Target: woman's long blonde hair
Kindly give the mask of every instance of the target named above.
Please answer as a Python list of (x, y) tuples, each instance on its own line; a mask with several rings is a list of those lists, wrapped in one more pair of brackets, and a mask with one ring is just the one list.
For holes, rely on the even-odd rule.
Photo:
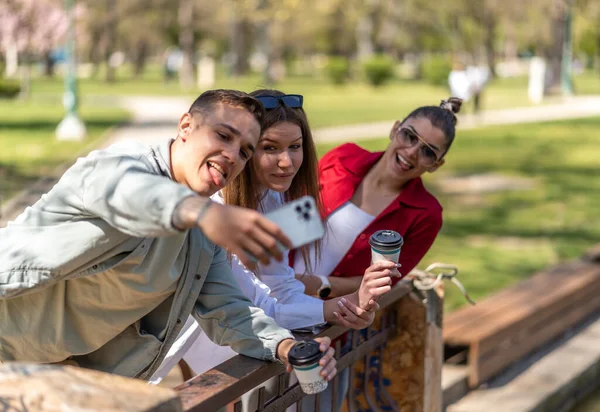
[[(322, 215), (322, 203), (319, 191), (318, 156), (306, 114), (302, 108), (290, 108), (283, 104), (273, 109), (266, 110), (263, 120), (262, 129), (263, 133), (268, 129), (280, 123), (289, 122), (299, 126), (302, 133), (303, 162), (292, 181), (290, 188), (284, 194), (285, 203), (294, 200), (306, 195), (312, 196), (316, 202), (321, 217)], [(232, 181), (223, 190), (224, 200), (226, 204), (250, 208), (257, 211), (261, 199), (260, 186), (256, 177), (256, 172), (253, 161)], [(312, 265), (309, 244), (299, 248), (308, 274), (312, 272)], [(254, 97), (267, 96), (282, 96), (286, 94), (277, 90), (261, 89), (249, 94)], [(316, 261), (320, 261), (320, 254), (321, 240), (316, 240), (314, 244)]]

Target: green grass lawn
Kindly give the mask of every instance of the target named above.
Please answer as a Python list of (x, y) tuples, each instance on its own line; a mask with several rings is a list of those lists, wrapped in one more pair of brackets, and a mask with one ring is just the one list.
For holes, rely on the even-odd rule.
[(86, 153), (94, 147), (108, 129), (128, 119), (129, 114), (119, 109), (83, 107), (81, 113), (88, 131), (88, 136), (81, 142), (58, 142), (54, 135), (56, 127), (63, 115), (63, 110), (61, 106), (36, 103), (25, 103), (18, 101), (6, 101), (0, 100), (0, 202), (6, 200), (29, 184), (51, 173), (62, 163), (73, 161), (78, 155)]
[[(305, 107), (313, 128), (396, 119), (406, 115), (416, 107), (429, 104), (437, 105), (441, 99), (448, 97), (449, 91), (443, 87), (432, 86), (422, 82), (402, 80), (397, 80), (382, 88), (374, 88), (358, 81), (341, 86), (332, 85), (324, 78), (290, 77), (276, 87), (286, 92), (303, 94), (305, 98)], [(99, 80), (80, 80), (80, 89), (83, 101), (99, 96), (114, 94), (167, 95), (180, 94), (192, 101), (201, 92), (196, 90), (189, 93), (181, 93), (177, 82), (166, 86), (160, 78), (150, 77), (142, 81), (123, 80), (111, 85)], [(527, 90), (519, 82), (499, 80), (491, 85), (484, 98), (485, 108), (494, 109), (530, 104), (527, 100)], [(63, 82), (39, 78), (33, 82), (34, 99), (52, 99), (59, 101)], [(240, 78), (220, 78), (214, 87), (240, 89), (248, 92), (266, 86), (261, 83), (260, 76), (249, 76)]]
[(588, 71), (573, 78), (573, 81), (576, 94), (590, 95), (594, 94), (596, 95), (600, 94), (600, 71), (594, 71), (596, 72)]
[[(438, 104), (441, 99), (448, 97), (449, 92), (446, 87), (432, 86), (423, 82), (397, 79), (382, 88), (374, 88), (361, 81), (354, 81), (342, 86), (331, 85), (327, 79), (321, 76), (288, 76), (277, 88), (290, 93), (302, 93), (305, 97), (305, 106), (313, 127), (321, 127), (395, 119), (403, 117), (413, 108), (427, 104)], [(190, 102), (202, 91), (196, 89), (182, 91), (176, 81), (169, 84), (164, 84), (158, 66), (151, 66), (145, 76), (139, 80), (133, 80), (125, 68), (119, 72), (117, 81), (112, 84), (105, 83), (102, 76), (89, 79), (81, 79), (79, 84), (83, 102), (96, 96), (119, 95), (181, 95), (189, 98)], [(482, 103), (483, 109), (496, 109), (531, 105), (527, 96), (527, 78), (495, 79), (486, 90)], [(32, 84), (34, 99), (39, 99), (59, 101), (63, 86), (62, 80), (58, 78), (53, 79), (35, 78)], [(236, 78), (226, 77), (220, 71), (215, 87), (240, 89), (248, 92), (265, 86), (258, 74)], [(600, 93), (600, 75), (592, 73), (587, 73), (575, 79), (577, 88), (586, 93)], [(471, 110), (470, 104), (464, 109)]]
[[(576, 257), (600, 240), (600, 183), (597, 160), (600, 156), (600, 118), (515, 126), (492, 127), (460, 132), (447, 158), (446, 164), (435, 173), (425, 176), (426, 184), (444, 206), (444, 226), (433, 247), (420, 264), (423, 268), (431, 263), (439, 261), (458, 265), (460, 272), (460, 278), (476, 300), (532, 275), (536, 271), (560, 261)], [(531, 179), (535, 186), (532, 190), (507, 191), (485, 194), (445, 194), (442, 186), (445, 176), (466, 176), (483, 173), (494, 173)], [(446, 310), (452, 310), (464, 304), (464, 300), (455, 287), (447, 283)], [(370, 150), (381, 150), (387, 146), (387, 139), (357, 142)], [(321, 155), (335, 145), (319, 145)]]

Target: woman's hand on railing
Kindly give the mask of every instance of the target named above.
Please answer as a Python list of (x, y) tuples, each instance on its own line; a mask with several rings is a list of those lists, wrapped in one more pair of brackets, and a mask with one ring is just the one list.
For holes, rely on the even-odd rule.
[[(319, 360), (319, 365), (322, 366), (322, 370), (320, 374), (325, 380), (329, 381), (333, 379), (337, 372), (336, 366), (335, 351), (331, 346), (331, 338), (327, 337), (314, 338), (314, 340), (321, 344), (319, 350), (324, 353), (323, 357)], [(282, 362), (283, 362), (286, 368), (286, 372), (290, 373), (293, 369), (288, 360), (288, 356), (290, 349), (295, 345), (296, 341), (292, 339), (285, 339), (278, 344), (277, 351), (277, 358)]]
[(366, 328), (371, 325), (375, 317), (375, 312), (379, 310), (380, 308), (379, 304), (373, 300), (370, 301), (369, 306), (366, 310), (361, 308), (356, 304), (359, 302), (353, 302), (353, 300), (358, 301), (357, 294), (348, 295), (348, 299), (342, 297), (338, 302), (338, 304), (340, 311), (334, 313), (340, 325), (349, 328), (359, 330)]

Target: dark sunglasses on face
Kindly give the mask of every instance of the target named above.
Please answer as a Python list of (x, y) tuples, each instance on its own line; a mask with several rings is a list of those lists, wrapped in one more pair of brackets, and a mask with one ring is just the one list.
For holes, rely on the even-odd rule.
[(263, 104), (265, 110), (273, 109), (282, 106), (286, 106), (292, 108), (302, 108), (303, 102), (303, 96), (296, 94), (288, 94), (290, 95), (276, 96), (259, 96), (255, 98)]
[(419, 157), (422, 164), (427, 167), (431, 166), (439, 161), (439, 159), (437, 155), (427, 142), (412, 130), (408, 128), (399, 128), (399, 136), (405, 146), (409, 147), (413, 147), (421, 142)]

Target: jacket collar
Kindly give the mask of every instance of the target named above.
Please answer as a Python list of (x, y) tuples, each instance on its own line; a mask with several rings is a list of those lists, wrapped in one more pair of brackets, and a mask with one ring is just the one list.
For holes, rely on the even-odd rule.
[(171, 146), (175, 139), (171, 138), (156, 145), (152, 147), (155, 159), (160, 169), (162, 175), (166, 176), (173, 180), (173, 177), (171, 171)]

